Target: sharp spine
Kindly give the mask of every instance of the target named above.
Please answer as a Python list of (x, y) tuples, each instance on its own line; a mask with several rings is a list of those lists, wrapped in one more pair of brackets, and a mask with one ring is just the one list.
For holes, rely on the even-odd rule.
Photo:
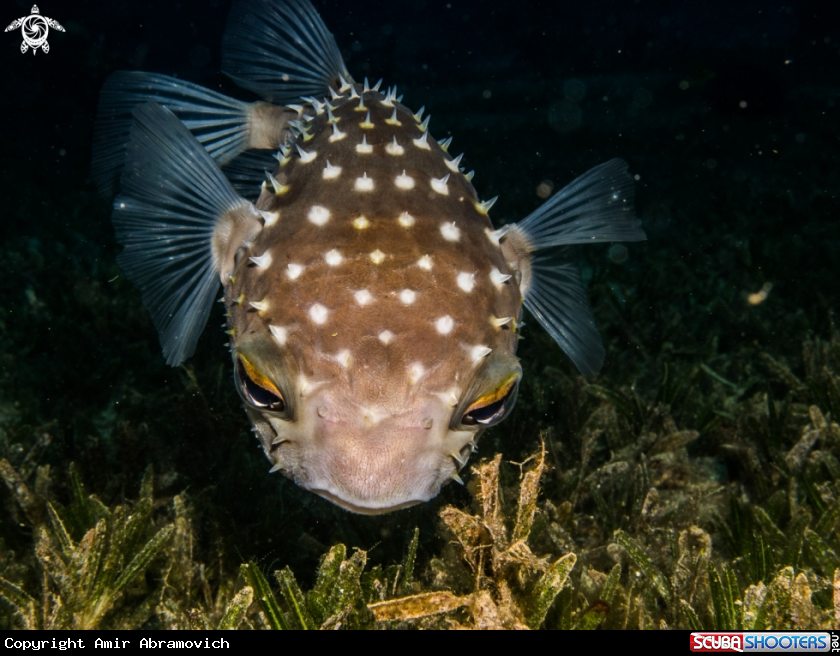
[(474, 177), (475, 173), (472, 169), (469, 173), (465, 174), (465, 177), (468, 182), (472, 182), (471, 181)]
[(482, 214), (486, 215), (499, 198), (498, 196), (497, 196), (487, 201), (481, 201), (476, 204), (476, 209)]
[(431, 117), (430, 115), (425, 118), (425, 119), (419, 126), (422, 131), (426, 132), (428, 128), (429, 122)]
[(448, 149), (451, 144), (453, 137), (449, 136), (451, 137), (444, 139), (438, 141), (438, 143), (444, 152), (448, 152)]
[(418, 113), (413, 114), (414, 119), (419, 123), (421, 122), (423, 114), (425, 110), (425, 106), (423, 106), (416, 112)]
[(305, 151), (298, 143), (295, 146), (298, 152), (300, 159), (302, 163), (307, 163), (312, 161), (317, 158), (317, 154), (315, 151), (309, 152)]
[(340, 85), (340, 92), (343, 93), (348, 90), (352, 88), (352, 85), (346, 81), (341, 73), (338, 74)]
[(281, 195), (287, 191), (289, 187), (286, 185), (282, 185), (272, 174), (265, 170), (266, 180), (272, 185), (274, 192), (277, 196)]
[(463, 153), (456, 158), (451, 160), (445, 161), (445, 165), (454, 173), (458, 173), (460, 171), (459, 166), (460, 162), (463, 157)]
[(381, 102), (382, 105), (388, 107), (394, 107), (393, 103), (391, 100), (391, 89), (389, 86), (386, 92), (384, 98)]
[(374, 86), (371, 91), (378, 92), (380, 88), (383, 81), (383, 79), (380, 79)]

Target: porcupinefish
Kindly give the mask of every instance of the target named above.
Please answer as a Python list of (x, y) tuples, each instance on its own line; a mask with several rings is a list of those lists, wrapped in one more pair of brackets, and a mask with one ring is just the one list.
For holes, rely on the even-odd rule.
[(166, 361), (174, 367), (192, 355), (221, 283), (237, 389), (272, 469), (351, 512), (380, 514), (429, 500), (464, 467), (482, 431), (506, 418), (514, 404), (522, 371), (516, 352), (524, 305), (585, 375), (595, 374), (605, 358), (570, 249), (575, 244), (646, 239), (633, 210), (633, 183), (623, 160), (610, 160), (576, 179), (521, 222), (495, 228), (487, 215), (494, 201), (481, 202), (459, 157), (449, 154), (450, 139), (437, 142), (429, 131), (429, 118), (404, 106), (395, 88), (356, 82), (347, 70), (334, 39), (309, 0), (242, 0), (233, 6), (223, 44), (223, 72), (265, 100), (247, 104), (184, 81), (152, 73), (117, 72), (106, 83), (101, 96), (94, 153), (93, 175), (106, 195), (120, 189), (112, 212), (117, 239), (125, 248), (117, 260), (129, 279), (139, 288), (159, 334)]

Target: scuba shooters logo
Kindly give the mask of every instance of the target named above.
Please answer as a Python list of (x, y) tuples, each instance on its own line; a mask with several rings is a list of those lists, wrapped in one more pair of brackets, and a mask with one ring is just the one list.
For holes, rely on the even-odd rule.
[(695, 652), (765, 652), (798, 653), (840, 651), (838, 636), (838, 632), (816, 632), (782, 631), (780, 632), (692, 632), (690, 636), (690, 651)]
[(50, 27), (61, 32), (65, 32), (64, 28), (55, 20), (41, 15), (37, 5), (33, 5), (30, 15), (19, 18), (13, 21), (4, 31), (8, 32), (20, 28), (23, 39), (20, 48), (22, 53), (26, 53), (31, 47), (33, 56), (40, 47), (45, 53), (49, 53), (50, 47), (47, 38)]

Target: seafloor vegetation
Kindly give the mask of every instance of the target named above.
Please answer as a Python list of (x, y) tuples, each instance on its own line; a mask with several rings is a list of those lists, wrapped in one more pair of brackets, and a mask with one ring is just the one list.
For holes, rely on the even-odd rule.
[[(94, 93), (108, 69), (132, 66), (128, 55), (110, 62), (92, 45), (82, 69), (90, 80), (54, 75), (90, 91), (82, 99), (43, 86), (35, 59), (16, 78), (40, 102), (31, 109), (38, 126), (4, 142), (0, 266), (0, 570), (0, 628), (423, 628), (814, 628), (840, 625), (840, 333), (833, 313), (838, 304), (837, 144), (832, 111), (839, 93), (803, 68), (772, 69), (740, 60), (740, 69), (710, 61), (645, 75), (626, 69), (568, 79), (507, 61), (504, 81), (467, 60), (462, 69), (405, 62), (406, 102), (431, 109), (434, 136), (453, 134), (483, 198), (501, 194), (493, 219), (516, 220), (533, 209), (548, 190), (614, 155), (626, 158), (637, 175), (637, 210), (650, 239), (647, 243), (581, 249), (583, 272), (609, 357), (601, 375), (589, 381), (578, 375), (549, 337), (530, 321), (520, 350), (525, 376), (513, 416), (483, 436), (464, 487), (450, 484), (435, 501), (382, 518), (351, 515), (271, 474), (240, 407), (222, 333), (209, 327), (194, 358), (179, 370), (165, 367), (148, 316), (118, 268), (107, 203), (98, 198), (87, 175)], [(366, 51), (347, 50), (349, 69), (367, 74)]]

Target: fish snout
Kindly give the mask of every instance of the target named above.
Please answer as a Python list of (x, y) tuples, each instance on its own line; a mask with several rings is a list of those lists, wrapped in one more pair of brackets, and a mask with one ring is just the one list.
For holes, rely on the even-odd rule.
[(408, 404), (398, 409), (382, 407), (362, 407), (339, 399), (322, 397), (313, 399), (303, 410), (302, 424), (310, 424), (310, 430), (302, 432), (306, 437), (299, 445), (299, 452), (293, 476), (297, 483), (348, 510), (365, 514), (382, 514), (424, 502), (436, 496), (444, 484), (455, 477), (463, 461), (453, 457), (471, 447), (475, 434), (467, 431), (452, 431), (449, 426), (452, 409), (435, 402)]

